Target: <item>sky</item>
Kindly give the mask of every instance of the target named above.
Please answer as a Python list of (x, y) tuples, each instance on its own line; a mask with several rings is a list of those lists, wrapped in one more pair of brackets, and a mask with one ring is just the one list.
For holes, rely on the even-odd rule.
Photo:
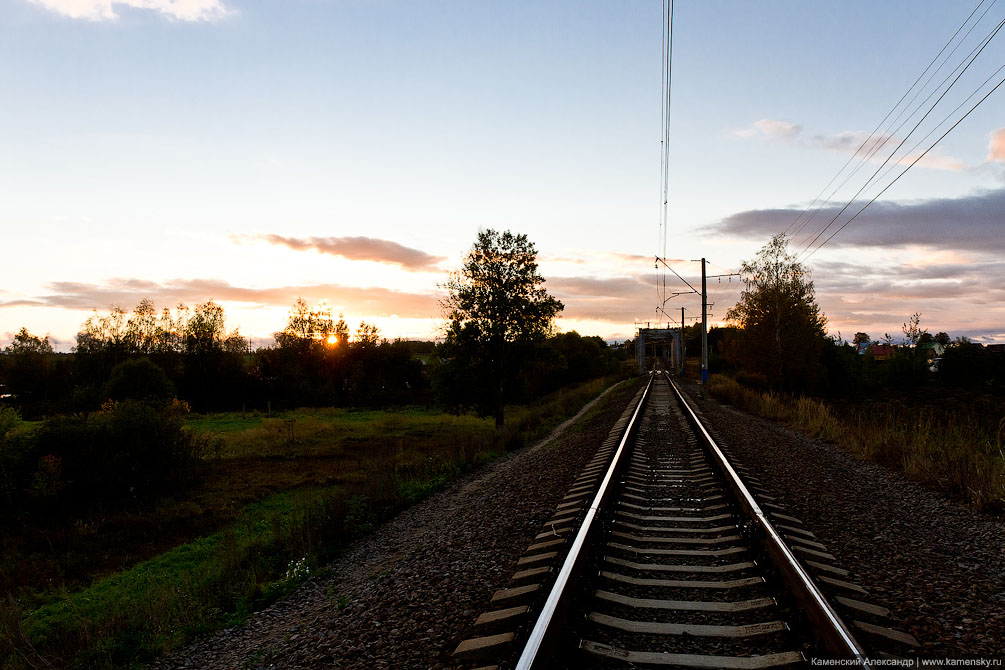
[[(823, 224), (838, 215), (822, 242), (1003, 77), (1005, 36), (996, 36), (911, 136), (918, 114), (886, 126), (880, 122), (976, 7), (945, 67), (913, 102), (918, 106), (1005, 15), (993, 0), (841, 2), (679, 0), (675, 1), (665, 255), (661, 231), (662, 7), (660, 2), (308, 0), (0, 0), (0, 347), (22, 326), (68, 351), (83, 320), (117, 305), (129, 311), (146, 297), (160, 307), (216, 301), (226, 309), (228, 327), (266, 344), (299, 296), (343, 314), (353, 329), (362, 320), (379, 325), (384, 337), (432, 338), (443, 329), (440, 285), (459, 267), (480, 228), (511, 229), (535, 242), (546, 287), (566, 305), (558, 328), (621, 341), (639, 325), (659, 323), (656, 254), (694, 286), (705, 256), (710, 276), (733, 273), (776, 233), (798, 230), (791, 247), (810, 269), (830, 333), (850, 339), (860, 330), (879, 340), (920, 311), (922, 327), (987, 342), (1005, 339), (1005, 86), (995, 91), (919, 162), (819, 250), (805, 246)], [(838, 191), (825, 186), (877, 126), (890, 149), (902, 140), (906, 159), (869, 158)], [(708, 280), (713, 323), (720, 323), (743, 286), (734, 278)], [(665, 312), (694, 319), (701, 311), (694, 293), (667, 300)], [(869, 175), (889, 173), (840, 214)], [(821, 192), (825, 196), (807, 224), (804, 212)], [(670, 273), (670, 290), (688, 290)]]

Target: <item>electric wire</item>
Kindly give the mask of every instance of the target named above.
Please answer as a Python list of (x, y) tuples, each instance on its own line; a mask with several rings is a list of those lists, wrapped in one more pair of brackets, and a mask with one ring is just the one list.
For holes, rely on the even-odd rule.
[[(948, 93), (967, 70), (980, 55), (1005, 24), (1004, 18), (983, 41), (980, 47), (946, 89), (918, 121), (911, 130), (900, 142), (894, 150), (881, 164), (877, 169), (848, 202), (817, 233), (806, 245), (800, 253), (802, 257), (816, 242), (858, 198), (865, 189), (874, 182), (877, 176), (929, 115)], [(925, 154), (933, 147), (929, 147)]]
[[(872, 147), (859, 163), (832, 192), (828, 198), (828, 201), (850, 181), (859, 171), (865, 164), (872, 160), (878, 151), (887, 145), (890, 140), (895, 138), (897, 133), (915, 116), (923, 107), (953, 76), (966, 63), (965, 71), (968, 66), (967, 59), (972, 57), (978, 50), (983, 48), (995, 31), (995, 29), (987, 36), (964, 57), (961, 61), (923, 101), (894, 129), (893, 126), (903, 115), (906, 108), (897, 116), (876, 140)], [(917, 97), (928, 85), (933, 77), (941, 70), (963, 42), (993, 6), (997, 0), (994, 0), (988, 7), (978, 20), (967, 32), (963, 39), (947, 56), (941, 65), (936, 69), (918, 92), (913, 96), (909, 105), (912, 104)], [(801, 233), (805, 226), (823, 207), (823, 202), (814, 212), (795, 232), (792, 236), (796, 236)], [(903, 140), (887, 159), (888, 160), (892, 159), (903, 144)], [(868, 187), (874, 180), (871, 178), (866, 182), (865, 187)], [(917, 125), (904, 139), (905, 142), (917, 127)], [(943, 97), (953, 85), (949, 84), (951, 85), (943, 93)], [(964, 73), (960, 72), (960, 77)], [(924, 120), (924, 116), (919, 123)], [(857, 194), (853, 200), (857, 199)]]
[(968, 117), (983, 102), (1005, 82), (1003, 77), (999, 82), (971, 107), (951, 128), (944, 133), (927, 149), (878, 193), (873, 196), (868, 202), (849, 219), (845, 222), (809, 254), (806, 258), (808, 258), (818, 251), (854, 220), (871, 204), (910, 170), (941, 142), (948, 135)]
[[(897, 102), (887, 113), (866, 138), (862, 142), (856, 150), (820, 191), (807, 208), (802, 211), (789, 225), (784, 232), (788, 234), (791, 229), (809, 212), (820, 199), (823, 194), (846, 169), (848, 166), (869, 142), (875, 137), (878, 130), (888, 119), (915, 87), (925, 74), (935, 63), (977, 11), (988, 0), (981, 0), (978, 4), (967, 17), (965, 21), (961, 24), (947, 41), (936, 55), (903, 94)], [(822, 203), (800, 227), (792, 236), (798, 235), (805, 226), (822, 207)], [(991, 7), (998, 0), (992, 0), (992, 3), (978, 21), (974, 23), (974, 28)], [(840, 185), (831, 195), (830, 197), (840, 189)], [(951, 57), (951, 53), (947, 58)]]
[(981, 92), (980, 91), (999, 74), (1005, 69), (1005, 65), (1002, 65), (982, 82), (974, 91), (963, 100), (941, 121), (912, 146), (899, 161), (896, 161), (887, 167), (885, 171), (879, 177), (876, 182), (881, 183), (896, 167), (904, 162), (909, 157), (930, 137), (936, 132), (956, 114), (968, 102)]

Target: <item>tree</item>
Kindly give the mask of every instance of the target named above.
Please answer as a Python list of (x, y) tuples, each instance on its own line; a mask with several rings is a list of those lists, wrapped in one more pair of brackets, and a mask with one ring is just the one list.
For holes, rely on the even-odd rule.
[(745, 287), (737, 304), (725, 313), (727, 320), (735, 322), (743, 330), (729, 353), (740, 364), (743, 372), (768, 386), (794, 390), (809, 390), (818, 385), (823, 377), (820, 356), (824, 345), (826, 320), (815, 301), (814, 289), (809, 272), (788, 249), (788, 238), (783, 234), (777, 234), (759, 251), (756, 260), (742, 262), (741, 271)]
[(867, 333), (863, 332), (856, 332), (852, 342), (853, 345), (868, 344), (871, 342), (871, 338)]
[(517, 366), (521, 347), (542, 339), (551, 333), (555, 317), (565, 306), (544, 289), (545, 280), (538, 272), (536, 247), (524, 235), (487, 229), (480, 231), (459, 272), (454, 272), (443, 286), (449, 293), (442, 303), (448, 319), (443, 353), (448, 360), (441, 377), (455, 389), (449, 404), (473, 406), (483, 415), (494, 415), (497, 428), (503, 427), (507, 384)]
[(0, 380), (5, 381), (8, 391), (14, 395), (22, 406), (33, 405), (35, 410), (45, 409), (39, 404), (48, 400), (50, 382), (53, 369), (53, 350), (48, 338), (35, 336), (23, 326), (14, 336), (10, 345), (2, 350), (3, 358), (0, 362)]
[(364, 347), (369, 346), (374, 346), (379, 343), (380, 335), (380, 329), (375, 325), (362, 321), (356, 332), (355, 339), (356, 345)]
[(922, 337), (928, 334), (927, 330), (920, 327), (920, 322), (921, 314), (917, 312), (910, 317), (908, 321), (902, 325), (902, 331), (905, 337), (905, 341), (908, 345), (913, 347), (923, 341)]
[(286, 328), (282, 331), (275, 334), (275, 338), (280, 347), (308, 351), (313, 350), (325, 344), (344, 344), (344, 340), (340, 336), (339, 328), (343, 326), (348, 333), (341, 315), (339, 324), (335, 323), (332, 317), (331, 309), (323, 304), (313, 310), (303, 298), (299, 297), (291, 309)]

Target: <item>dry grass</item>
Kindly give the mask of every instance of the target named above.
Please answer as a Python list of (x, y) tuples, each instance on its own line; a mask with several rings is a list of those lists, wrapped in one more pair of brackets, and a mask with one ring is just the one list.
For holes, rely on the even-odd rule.
[(900, 469), (912, 478), (933, 486), (965, 501), (977, 510), (993, 513), (1005, 512), (1005, 418), (997, 415), (991, 406), (976, 406), (948, 410), (931, 407), (908, 406), (891, 402), (836, 410), (820, 400), (753, 391), (722, 375), (713, 375), (709, 381), (709, 391), (732, 405), (762, 417), (782, 422), (809, 435), (837, 443), (855, 455)]

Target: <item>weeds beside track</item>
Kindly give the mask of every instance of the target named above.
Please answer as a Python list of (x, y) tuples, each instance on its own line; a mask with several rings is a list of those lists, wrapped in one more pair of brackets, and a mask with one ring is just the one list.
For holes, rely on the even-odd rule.
[(752, 390), (723, 375), (711, 375), (708, 388), (712, 394), (738, 408), (761, 417), (782, 422), (813, 437), (833, 442), (857, 456), (900, 469), (912, 478), (935, 487), (983, 512), (1005, 513), (1005, 418), (990, 409), (977, 406), (947, 409), (929, 406), (911, 406), (891, 401), (860, 406), (835, 407), (821, 400)]

